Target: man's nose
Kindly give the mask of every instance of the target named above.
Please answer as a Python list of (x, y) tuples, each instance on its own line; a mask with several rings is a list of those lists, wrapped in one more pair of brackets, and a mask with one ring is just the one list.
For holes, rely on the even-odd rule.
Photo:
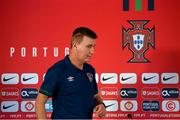
[(91, 54), (94, 54), (95, 50), (95, 48), (93, 46), (90, 51)]

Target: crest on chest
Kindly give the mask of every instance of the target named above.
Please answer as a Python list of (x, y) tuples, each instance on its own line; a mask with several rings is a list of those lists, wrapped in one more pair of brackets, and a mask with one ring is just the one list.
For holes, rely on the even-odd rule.
[(90, 82), (94, 81), (93, 80), (93, 74), (91, 73), (87, 73), (87, 76)]

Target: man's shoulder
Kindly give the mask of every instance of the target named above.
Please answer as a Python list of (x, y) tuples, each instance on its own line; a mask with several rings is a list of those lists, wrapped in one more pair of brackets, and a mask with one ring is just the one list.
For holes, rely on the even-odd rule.
[(48, 68), (48, 70), (50, 70), (61, 71), (63, 68), (64, 70), (65, 64), (64, 58), (63, 60), (60, 60), (54, 63), (53, 65)]

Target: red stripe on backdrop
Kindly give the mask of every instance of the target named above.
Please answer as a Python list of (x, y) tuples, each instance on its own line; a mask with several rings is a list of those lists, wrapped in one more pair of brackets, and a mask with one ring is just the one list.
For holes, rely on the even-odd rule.
[(129, 5), (130, 7), (130, 11), (135, 11), (135, 0), (130, 0), (129, 4), (130, 3), (130, 5)]

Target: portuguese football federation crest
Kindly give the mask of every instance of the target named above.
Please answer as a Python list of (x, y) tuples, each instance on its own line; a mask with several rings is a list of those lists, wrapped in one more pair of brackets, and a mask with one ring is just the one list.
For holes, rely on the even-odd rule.
[(91, 73), (87, 73), (87, 76), (90, 82), (94, 81), (93, 80), (93, 74)]
[(127, 62), (134, 63), (144, 63), (151, 62), (146, 58), (145, 57), (145, 52), (149, 49), (150, 45), (154, 50), (155, 48), (155, 29), (154, 27), (151, 29), (143, 27), (150, 21), (148, 20), (128, 20), (128, 24), (129, 23), (134, 27), (126, 29), (123, 26), (122, 33), (122, 44), (123, 50), (127, 45), (128, 47), (128, 49), (133, 53), (133, 57)]

